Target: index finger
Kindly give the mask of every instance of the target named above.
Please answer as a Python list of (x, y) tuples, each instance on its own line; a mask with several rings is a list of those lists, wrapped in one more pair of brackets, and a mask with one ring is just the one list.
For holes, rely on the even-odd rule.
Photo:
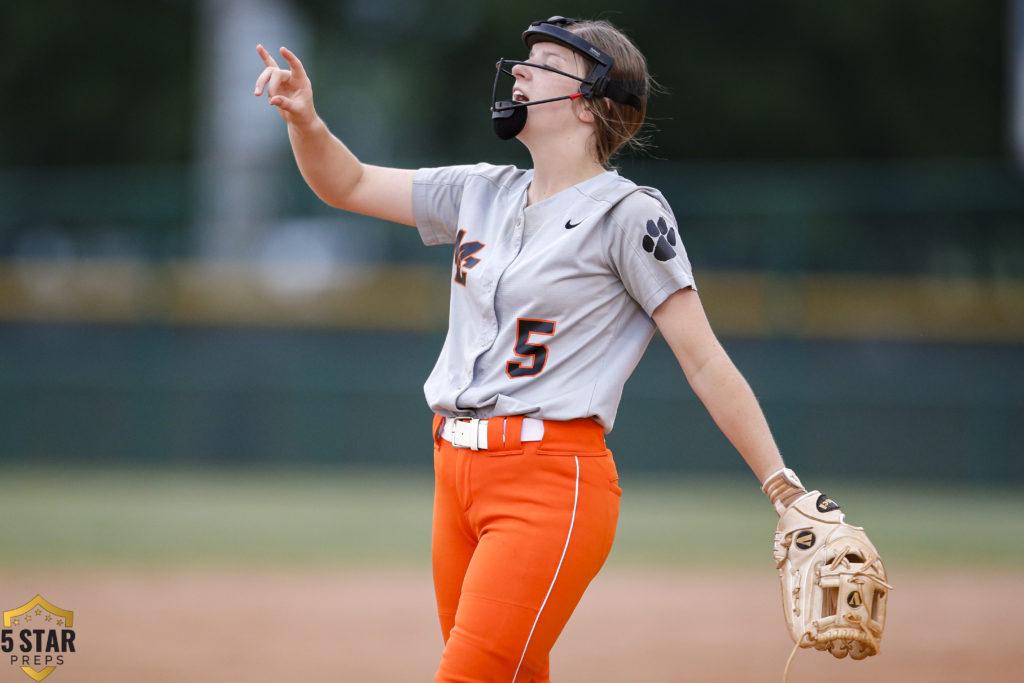
[(295, 75), (302, 78), (307, 78), (303, 65), (297, 56), (290, 50), (283, 46), (279, 49), (282, 55), (288, 63)]
[(264, 48), (262, 44), (257, 44), (257, 51), (266, 66), (271, 67), (278, 67), (278, 65), (268, 51)]

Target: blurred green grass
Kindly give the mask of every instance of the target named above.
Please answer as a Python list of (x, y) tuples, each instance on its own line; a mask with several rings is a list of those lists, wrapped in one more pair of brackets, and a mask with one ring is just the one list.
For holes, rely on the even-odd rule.
[[(393, 471), (120, 471), (64, 470), (0, 470), (0, 571), (56, 571), (138, 566), (175, 568), (217, 565), (272, 567), (383, 567), (421, 571), (429, 566), (432, 483), (428, 473)], [(843, 505), (850, 522), (866, 527), (891, 572), (904, 568), (1021, 570), (1024, 566), (1024, 496), (1020, 487), (990, 488), (943, 485), (889, 485), (883, 488), (841, 480), (825, 490)], [(623, 478), (624, 495), (618, 537), (608, 567), (757, 571), (770, 564), (775, 517), (753, 479), (672, 476), (661, 478)]]
[[(890, 574), (902, 568), (943, 571), (969, 569), (1018, 570), (1024, 567), (1024, 491), (1019, 487), (958, 486), (947, 484), (878, 484), (806, 477), (805, 483), (826, 492), (842, 505), (848, 523), (864, 527), (885, 561)], [(772, 563), (772, 541), (777, 519), (753, 478), (696, 478), (642, 479), (633, 486), (623, 483), (625, 493), (613, 561), (624, 566), (646, 565), (689, 566), (720, 571), (758, 569)]]

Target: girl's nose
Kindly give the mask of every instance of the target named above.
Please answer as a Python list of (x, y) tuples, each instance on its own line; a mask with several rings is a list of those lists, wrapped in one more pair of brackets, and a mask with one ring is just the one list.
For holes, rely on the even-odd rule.
[(528, 78), (530, 73), (530, 69), (521, 64), (515, 64), (511, 70), (511, 74), (517, 79), (521, 79)]

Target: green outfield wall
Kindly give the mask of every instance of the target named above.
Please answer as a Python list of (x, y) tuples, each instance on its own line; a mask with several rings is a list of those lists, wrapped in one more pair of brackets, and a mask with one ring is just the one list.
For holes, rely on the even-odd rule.
[[(430, 469), (430, 414), (420, 390), (444, 339), (441, 332), (364, 332), (332, 329), (140, 325), (19, 324), (0, 324), (0, 465), (170, 466), (174, 467), (279, 466), (300, 467), (371, 466)], [(989, 482), (1024, 481), (1024, 366), (1020, 344), (968, 343), (725, 337), (722, 342), (756, 390), (789, 464), (803, 472), (825, 472), (887, 481), (895, 478)], [(743, 473), (743, 465), (691, 392), (664, 342), (657, 337), (627, 386), (616, 426), (609, 439), (622, 468), (631, 471)]]

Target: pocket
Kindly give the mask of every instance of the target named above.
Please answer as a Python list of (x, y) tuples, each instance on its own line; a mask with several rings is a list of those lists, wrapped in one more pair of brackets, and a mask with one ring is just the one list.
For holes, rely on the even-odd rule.
[(596, 466), (602, 468), (610, 491), (618, 497), (622, 497), (622, 490), (619, 485), (619, 477), (611, 449), (607, 449), (591, 451), (544, 449), (538, 448), (536, 452), (538, 456), (551, 457), (574, 457), (585, 458)]
[(619, 484), (619, 476), (612, 452), (608, 449), (607, 453), (608, 457), (606, 463), (608, 470), (609, 484), (613, 493), (621, 498), (622, 494), (622, 490)]
[(538, 448), (536, 452), (541, 456), (560, 456), (564, 457), (569, 456), (592, 458), (610, 457), (611, 453), (608, 449), (590, 451), (583, 451), (575, 449), (562, 450), (558, 450), (547, 448)]
[(525, 451), (521, 448), (517, 449), (503, 450), (494, 450), (488, 449), (479, 451), (480, 454), (486, 455), (489, 457), (503, 457), (523, 455)]
[(613, 479), (609, 479), (609, 487), (612, 493), (617, 496), (621, 498), (623, 493), (621, 488), (619, 485), (619, 479), (617, 477)]

